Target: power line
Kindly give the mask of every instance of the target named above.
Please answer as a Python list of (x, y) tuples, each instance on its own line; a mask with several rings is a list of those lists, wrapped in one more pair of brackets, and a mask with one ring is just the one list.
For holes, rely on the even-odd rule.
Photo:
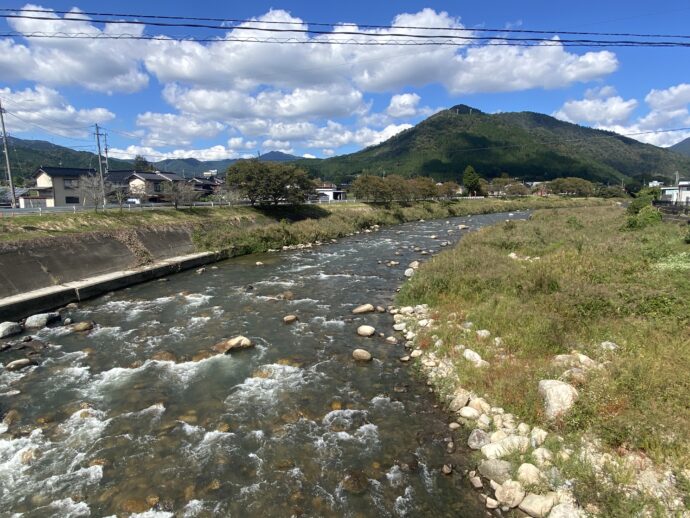
[(97, 21), (87, 18), (74, 18), (74, 16), (103, 16), (129, 18), (136, 18), (148, 20), (181, 20), (217, 22), (223, 25), (209, 25), (185, 23), (170, 23), (163, 26), (178, 27), (193, 27), (219, 29), (231, 29), (264, 30), (260, 27), (241, 27), (224, 25), (228, 23), (243, 24), (278, 25), (301, 25), (325, 27), (342, 27), (355, 26), (361, 29), (375, 29), (384, 30), (398, 29), (421, 30), (443, 30), (457, 32), (477, 32), (511, 34), (555, 34), (655, 38), (685, 38), (690, 39), (690, 35), (664, 34), (649, 34), (618, 32), (594, 32), (530, 29), (488, 28), (447, 27), (430, 26), (362, 24), (337, 22), (317, 22), (307, 21), (293, 22), (270, 20), (179, 16), (165, 15), (154, 15), (83, 11), (64, 11), (48, 9), (19, 9), (1, 8), (0, 12), (23, 13), (41, 13), (70, 15), (70, 18), (38, 17), (31, 17), (24, 15), (0, 15), (0, 17), (9, 17), (28, 18), (67, 21), (87, 21), (99, 23), (147, 24), (152, 25), (164, 22), (140, 22), (136, 20), (113, 20)]
[[(580, 47), (633, 47), (660, 48), (690, 47), (690, 42), (676, 41), (596, 40), (541, 39), (537, 38), (525, 39), (493, 39), (465, 37), (463, 41), (442, 39), (414, 40), (407, 39), (367, 40), (330, 38), (326, 39), (270, 38), (240, 37), (205, 37), (201, 38), (192, 36), (172, 37), (167, 35), (105, 34), (53, 32), (54, 33), (38, 32), (24, 33), (12, 31), (13, 32), (0, 33), (0, 37), (16, 37), (46, 39), (124, 40), (147, 40), (169, 42), (190, 42), (207, 43), (228, 42), (284, 44), (323, 45), (388, 46), (447, 46), (451, 47), (468, 46), (468, 41), (487, 46), (503, 46), (524, 47), (547, 46)], [(338, 33), (328, 33), (333, 36), (338, 36)]]
[[(12, 117), (21, 121), (27, 124), (35, 127), (55, 136), (79, 142), (87, 142), (87, 140), (78, 138), (72, 137), (58, 133), (52, 130), (16, 115), (16, 113), (7, 110), (4, 112)], [(68, 128), (66, 127), (65, 129), (81, 129), (84, 127), (80, 127)], [(60, 123), (63, 127), (64, 127), (64, 124)]]

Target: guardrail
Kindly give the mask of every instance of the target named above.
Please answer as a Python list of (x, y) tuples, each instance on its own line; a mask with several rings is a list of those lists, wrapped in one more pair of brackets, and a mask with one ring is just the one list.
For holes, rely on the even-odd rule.
[[(76, 205), (71, 206), (49, 207), (13, 208), (0, 208), (0, 218), (30, 215), (38, 215), (64, 213), (73, 213), (95, 211), (95, 206)], [(160, 202), (158, 203), (124, 204), (121, 206), (117, 204), (106, 204), (105, 210), (109, 211), (168, 210), (174, 209), (174, 204), (167, 202)], [(178, 205), (179, 210), (202, 207), (211, 208), (215, 208), (241, 206), (250, 206), (251, 204), (248, 200), (232, 201), (208, 201), (204, 202), (198, 201), (190, 204)], [(305, 202), (305, 204), (321, 204), (354, 202), (357, 200), (310, 200)], [(98, 211), (104, 210), (103, 206), (98, 206)]]

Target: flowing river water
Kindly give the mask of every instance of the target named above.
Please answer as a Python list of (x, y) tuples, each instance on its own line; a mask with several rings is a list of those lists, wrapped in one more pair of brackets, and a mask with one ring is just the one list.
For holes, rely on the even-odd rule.
[[(489, 215), (405, 224), (347, 238), (327, 246), (226, 260), (200, 273), (191, 271), (115, 292), (80, 305), (69, 313), (74, 320), (92, 320), (98, 325), (90, 333), (71, 333), (64, 326), (45, 328), (33, 335), (49, 344), (38, 366), (14, 373), (0, 369), (0, 415), (16, 409), (11, 427), (0, 424), (0, 514), (42, 517), (133, 515), (170, 517), (247, 516), (485, 516), (485, 511), (460, 472), (470, 466), (462, 432), (449, 432), (449, 418), (410, 365), (399, 362), (405, 347), (386, 343), (383, 338), (360, 338), (355, 331), (360, 324), (369, 324), (390, 336), (393, 322), (390, 313), (351, 314), (352, 308), (365, 302), (388, 307), (410, 261), (426, 259), (418, 249), (438, 252), (442, 241), (456, 242), (465, 231), (457, 228), (460, 223), (477, 228), (526, 213)], [(241, 334), (251, 338), (258, 346), (231, 354), (207, 357), (206, 351), (220, 340)], [(355, 363), (350, 355), (356, 346), (371, 351), (374, 361)], [(23, 356), (23, 351), (0, 352), (2, 364)], [(300, 322), (285, 326), (282, 316), (296, 313)], [(456, 452), (448, 453), (445, 446), (455, 433)], [(450, 477), (439, 471), (448, 462), (456, 468)], [(291, 301), (276, 296), (287, 290), (294, 295)], [(400, 261), (394, 268), (378, 262)]]

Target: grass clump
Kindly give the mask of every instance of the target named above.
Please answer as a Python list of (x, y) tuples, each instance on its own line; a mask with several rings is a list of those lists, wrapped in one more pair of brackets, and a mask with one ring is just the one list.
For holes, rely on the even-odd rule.
[[(558, 379), (565, 369), (553, 365), (553, 355), (579, 350), (605, 366), (588, 372), (584, 382), (574, 382), (581, 396), (569, 416), (551, 425), (560, 434), (578, 436), (589, 434), (601, 438), (610, 449), (640, 452), (656, 461), (680, 469), (690, 468), (690, 382), (690, 314), (687, 296), (690, 291), (690, 277), (685, 269), (687, 249), (681, 238), (685, 230), (677, 224), (663, 223), (623, 231), (627, 214), (617, 207), (537, 211), (529, 221), (495, 225), (465, 237), (459, 247), (439, 255), (423, 266), (402, 289), (397, 302), (404, 305), (428, 303), (444, 323), (452, 312), (503, 339), (502, 347), (463, 332), (457, 326), (447, 325), (442, 332), (450, 345), (444, 352), (455, 361), (461, 385), (487, 395), (492, 402), (534, 423), (543, 423), (543, 404), (536, 390), (540, 379)], [(470, 369), (451, 345), (460, 343), (477, 351), (492, 364), (488, 369)], [(600, 342), (612, 341), (620, 346), (615, 352), (600, 348)]]

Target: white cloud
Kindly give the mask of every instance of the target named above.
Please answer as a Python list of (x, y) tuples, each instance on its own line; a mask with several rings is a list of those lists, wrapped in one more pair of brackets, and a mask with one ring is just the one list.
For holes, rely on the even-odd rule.
[(166, 159), (185, 158), (195, 158), (202, 161), (227, 159), (241, 157), (236, 151), (229, 149), (222, 145), (218, 145), (202, 149), (178, 149), (171, 151), (160, 151), (148, 146), (138, 146), (132, 145), (124, 149), (118, 148), (110, 148), (110, 157), (132, 160), (137, 155), (141, 155), (151, 162), (155, 162)]
[(257, 145), (257, 141), (247, 141), (242, 137), (233, 137), (228, 140), (227, 145), (229, 149), (235, 150), (239, 150), (254, 149)]
[(648, 113), (628, 124), (628, 119), (639, 103), (633, 99), (625, 101), (610, 87), (587, 90), (583, 100), (568, 101), (553, 116), (572, 122), (580, 122), (628, 136), (637, 140), (659, 146), (670, 146), (690, 136), (690, 131), (662, 131), (690, 126), (690, 84), (680, 84), (662, 90), (652, 89), (644, 99), (650, 109)]
[(379, 131), (367, 127), (354, 130), (349, 130), (342, 124), (329, 120), (325, 126), (317, 129), (312, 138), (306, 141), (305, 146), (311, 148), (327, 148), (322, 151), (326, 154), (326, 149), (338, 148), (350, 144), (357, 144), (365, 147), (378, 144), (404, 130), (413, 127), (409, 124), (401, 124), (399, 125), (391, 124)]
[(203, 122), (197, 121), (193, 117), (167, 113), (157, 113), (148, 112), (138, 115), (136, 125), (148, 131), (142, 141), (143, 146), (188, 146), (197, 138), (210, 138), (215, 136), (223, 130), (224, 126), (217, 122), (211, 121)]
[(414, 93), (411, 94), (407, 93), (392, 96), (388, 107), (386, 111), (389, 116), (397, 118), (413, 116), (417, 114), (417, 106), (422, 97)]
[(301, 156), (304, 158), (313, 159), (317, 157), (313, 154), (305, 153)]
[(93, 129), (88, 126), (109, 121), (116, 116), (105, 108), (78, 109), (71, 105), (55, 90), (38, 84), (35, 88), (13, 91), (9, 88), (0, 89), (0, 96), (8, 113), (6, 123), (10, 132), (18, 132), (37, 131), (37, 126), (59, 135), (71, 137), (87, 137)]
[(335, 152), (333, 149), (329, 149), (327, 148), (322, 150), (322, 154), (325, 156), (332, 156), (336, 153)]
[[(149, 77), (143, 70), (141, 61), (147, 46), (145, 42), (134, 40), (77, 39), (73, 38), (55, 39), (32, 38), (24, 45), (9, 39), (0, 40), (0, 76), (7, 81), (29, 80), (49, 85), (78, 85), (88, 89), (103, 92), (134, 92), (146, 87)], [(51, 13), (42, 13), (48, 20), (8, 19), (8, 23), (13, 30), (21, 34), (44, 33), (86, 34), (95, 36), (125, 34), (142, 35), (145, 26), (125, 24), (106, 24), (103, 29), (99, 29), (89, 22), (67, 21)], [(26, 9), (41, 9), (40, 5), (26, 4)], [(73, 15), (67, 14), (65, 18), (79, 14), (79, 10), (73, 9)]]
[(263, 149), (263, 152), (275, 151), (279, 151), (290, 154), (294, 153), (294, 150), (291, 146), (290, 141), (284, 141), (272, 139), (268, 139), (263, 141), (262, 145)]

